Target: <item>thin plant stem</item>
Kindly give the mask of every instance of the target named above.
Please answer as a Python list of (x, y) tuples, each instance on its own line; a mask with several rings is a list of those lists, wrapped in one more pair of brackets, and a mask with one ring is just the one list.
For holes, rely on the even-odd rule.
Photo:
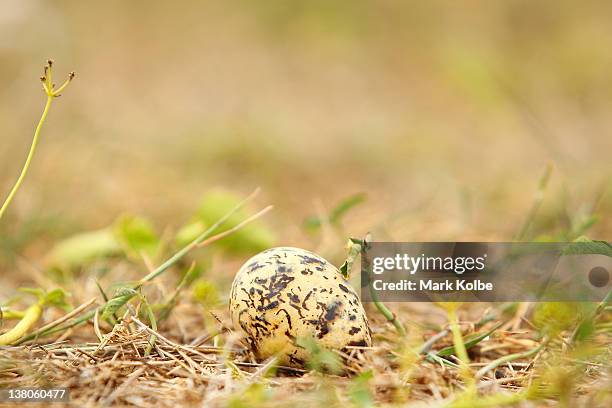
[(534, 348), (530, 350), (524, 352), (511, 354), (500, 358), (493, 361), (484, 367), (479, 370), (476, 374), (476, 378), (479, 379), (483, 377), (486, 373), (496, 368), (501, 365), (518, 359), (525, 358), (537, 353), (544, 348), (547, 343), (547, 339), (541, 343), (541, 344)]
[[(375, 291), (371, 282), (371, 271), (368, 276), (369, 281), (368, 286), (371, 300), (375, 305), (377, 309), (395, 328), (399, 335), (403, 338), (405, 337), (407, 333), (405, 328), (402, 323), (392, 311), (388, 309), (386, 305), (382, 302), (380, 300), (376, 291)], [(364, 252), (370, 239), (369, 235), (363, 240), (350, 238), (348, 242), (348, 253), (346, 261), (344, 263), (339, 269), (346, 279), (350, 276), (351, 269), (357, 256), (361, 254), (363, 260)], [(367, 269), (370, 270), (369, 266)]]
[(458, 369), (461, 367), (460, 366), (431, 352), (427, 352), (426, 354), (425, 352), (425, 359), (431, 362), (436, 363), (441, 365), (445, 365), (454, 368)]
[(462, 362), (463, 364), (468, 365), (469, 363), (469, 359), (465, 345), (459, 325), (458, 317), (456, 311), (457, 310), (452, 309), (448, 311), (449, 324), (453, 337), (454, 346), (458, 357)]
[(274, 208), (272, 205), (270, 205), (257, 213), (231, 228), (223, 232), (205, 240), (198, 245), (198, 247), (204, 247), (224, 238), (229, 235), (241, 229), (248, 224), (255, 220), (259, 218)]
[[(145, 296), (141, 294), (140, 297), (144, 307), (146, 315), (149, 320), (151, 327), (154, 332), (157, 332), (157, 321), (154, 313), (152, 309)], [(154, 334), (152, 334), (149, 340), (149, 342), (145, 351), (145, 356), (148, 356), (151, 352), (158, 337)]]
[(0, 221), (12, 201), (20, 187), (28, 171), (38, 143), (41, 130), (45, 121), (54, 97), (54, 96), (48, 94), (46, 103), (40, 119), (36, 128), (30, 149), (26, 161), (16, 182), (0, 209)]
[(538, 187), (535, 193), (531, 207), (527, 216), (520, 230), (515, 237), (514, 241), (520, 242), (525, 239), (544, 199), (544, 194), (549, 182), (553, 168), (552, 164), (549, 163), (546, 167), (545, 170), (538, 183)]
[(377, 293), (373, 289), (373, 285), (369, 284), (369, 288), (371, 297), (373, 302), (378, 310), (389, 322), (393, 324), (398, 333), (402, 338), (406, 336), (406, 330), (402, 323), (398, 320), (396, 315), (391, 311), (387, 308), (385, 304), (379, 300)]
[(31, 335), (36, 336), (49, 330), (53, 328), (78, 315), (90, 306), (96, 301), (96, 298), (91, 298), (90, 300), (77, 307), (77, 308), (58, 319), (42, 327), (31, 334)]
[(47, 98), (41, 117), (35, 130), (31, 146), (26, 161), (16, 182), (5, 201), (0, 208), (0, 221), (13, 200), (23, 181), (28, 171), (39, 141), (41, 131), (52, 103), (55, 98), (60, 96), (61, 92), (66, 88), (75, 76), (74, 72), (71, 72), (65, 82), (59, 88), (55, 88), (55, 85), (52, 80), (52, 70), (53, 60), (48, 60), (44, 68), (44, 75), (40, 78)]
[(460, 328), (457, 312), (455, 307), (448, 307), (447, 312), (450, 328), (453, 338), (453, 343), (456, 354), (460, 361), (460, 373), (467, 386), (466, 394), (470, 394), (475, 392), (475, 380), (471, 373), (469, 366), (470, 361)]

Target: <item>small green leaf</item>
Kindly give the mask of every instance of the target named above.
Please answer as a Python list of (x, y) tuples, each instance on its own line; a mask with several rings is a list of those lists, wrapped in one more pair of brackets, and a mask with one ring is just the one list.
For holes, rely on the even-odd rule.
[(43, 300), (45, 296), (45, 292), (44, 290), (40, 288), (35, 288), (23, 287), (18, 289), (19, 291), (33, 296), (42, 301)]
[(138, 256), (142, 251), (150, 256), (154, 256), (159, 248), (159, 240), (151, 222), (145, 218), (133, 216), (123, 216), (114, 223), (113, 232), (127, 254), (134, 256)]
[(37, 298), (38, 302), (44, 307), (48, 306), (52, 306), (62, 308), (66, 310), (70, 310), (70, 307), (66, 301), (66, 299), (69, 295), (67, 292), (60, 288), (57, 288), (47, 292), (47, 291), (41, 288), (26, 288), (19, 288), (19, 291), (33, 296)]
[[(465, 338), (465, 348), (469, 349), (487, 338), (504, 323), (500, 322), (495, 325), (489, 330), (483, 333), (478, 334), (474, 334)], [(455, 354), (455, 350), (454, 346), (449, 346), (437, 352), (437, 356), (449, 356)]]
[(358, 239), (350, 238), (347, 243), (346, 248), (347, 246), (348, 252), (347, 257), (345, 261), (340, 267), (339, 269), (343, 276), (347, 279), (349, 278), (353, 266), (357, 258), (360, 254), (363, 247), (363, 241)]
[(581, 236), (568, 245), (563, 251), (563, 255), (582, 255), (593, 254), (604, 255), (612, 258), (612, 246), (609, 242), (603, 241), (595, 241), (583, 236)]
[(47, 306), (53, 306), (62, 308), (68, 310), (70, 307), (66, 301), (67, 296), (68, 298), (68, 293), (61, 288), (57, 288), (45, 294), (43, 300), (43, 304)]
[(357, 193), (342, 200), (330, 213), (329, 220), (332, 225), (338, 225), (342, 219), (350, 210), (366, 201), (367, 197), (366, 193)]
[(101, 316), (103, 320), (110, 321), (120, 308), (127, 304), (131, 299), (137, 295), (137, 291), (131, 288), (127, 287), (122, 288), (118, 289), (114, 297), (107, 303)]
[[(331, 210), (329, 214), (324, 217), (332, 226), (340, 226), (343, 218), (351, 209), (366, 201), (367, 195), (364, 193), (357, 193), (342, 200), (335, 208)], [(318, 216), (313, 215), (306, 218), (303, 223), (305, 229), (311, 232), (315, 232), (320, 228), (324, 221)]]
[(95, 278), (95, 283), (99, 291), (102, 296), (104, 301), (107, 302), (108, 302), (109, 299), (106, 293), (100, 284), (100, 282), (96, 279)]

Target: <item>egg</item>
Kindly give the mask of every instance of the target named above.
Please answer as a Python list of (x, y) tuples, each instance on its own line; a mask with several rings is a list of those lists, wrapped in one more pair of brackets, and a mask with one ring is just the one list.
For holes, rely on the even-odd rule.
[(266, 250), (249, 259), (238, 271), (231, 288), (229, 307), (233, 325), (242, 329), (256, 357), (261, 360), (277, 355), (281, 364), (302, 367), (308, 359), (308, 351), (296, 344), (297, 339), (309, 337), (316, 339), (320, 345), (330, 349), (341, 350), (348, 346), (371, 346), (371, 333), (364, 309), (355, 291), (335, 266), (316, 254), (299, 248), (280, 247)]

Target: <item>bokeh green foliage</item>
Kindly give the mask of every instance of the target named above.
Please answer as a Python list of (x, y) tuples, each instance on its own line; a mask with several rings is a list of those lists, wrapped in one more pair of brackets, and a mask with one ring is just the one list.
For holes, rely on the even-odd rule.
[(546, 302), (537, 304), (533, 316), (533, 320), (535, 325), (543, 335), (552, 336), (556, 336), (575, 325), (579, 317), (582, 308), (577, 303), (563, 302)]
[(194, 282), (192, 292), (194, 300), (203, 306), (207, 309), (218, 308), (222, 303), (221, 297), (218, 288), (216, 284), (207, 280), (201, 279)]
[[(75, 234), (57, 243), (46, 256), (46, 262), (49, 267), (61, 269), (75, 269), (86, 265), (96, 260), (117, 257), (124, 257), (134, 260), (138, 260), (145, 256), (153, 260), (157, 259), (164, 244), (151, 221), (143, 216), (122, 215), (111, 226), (97, 230)], [(241, 201), (240, 196), (227, 191), (217, 190), (206, 194), (191, 221), (177, 231), (173, 244), (177, 247), (183, 247), (187, 245)], [(261, 222), (256, 221), (241, 228), (229, 236), (212, 244), (213, 248), (226, 251), (231, 255), (250, 255), (273, 246), (276, 240), (275, 234)], [(235, 227), (250, 215), (246, 210), (240, 210), (233, 214), (223, 226), (222, 231)]]
[(342, 372), (342, 363), (338, 355), (334, 352), (326, 348), (315, 339), (311, 337), (303, 337), (296, 340), (296, 344), (300, 347), (304, 348), (308, 353), (309, 356), (306, 362), (307, 368), (314, 370), (320, 373), (327, 373), (338, 374)]
[(328, 224), (333, 227), (338, 229), (342, 229), (342, 222), (345, 216), (354, 208), (365, 202), (367, 197), (366, 193), (356, 193), (341, 200), (328, 214), (316, 215), (311, 215), (305, 219), (303, 225), (306, 230), (313, 233), (319, 231), (324, 224)]
[[(214, 190), (204, 196), (198, 209), (190, 222), (178, 231), (176, 240), (178, 246), (183, 246), (190, 242), (201, 233), (239, 203), (242, 199), (237, 195), (225, 190)], [(276, 239), (275, 233), (261, 222), (256, 221), (245, 226), (231, 235), (213, 244), (216, 247), (235, 255), (246, 255), (255, 253), (273, 246)], [(246, 210), (241, 210), (234, 213), (223, 225), (223, 230), (235, 227), (250, 215)]]
[(46, 256), (46, 263), (52, 268), (63, 268), (70, 269), (83, 266), (95, 260), (124, 255), (129, 258), (140, 258), (141, 254), (152, 258), (157, 255), (160, 244), (160, 240), (151, 222), (145, 217), (124, 215), (120, 217), (110, 226), (100, 230), (78, 233), (57, 243)]

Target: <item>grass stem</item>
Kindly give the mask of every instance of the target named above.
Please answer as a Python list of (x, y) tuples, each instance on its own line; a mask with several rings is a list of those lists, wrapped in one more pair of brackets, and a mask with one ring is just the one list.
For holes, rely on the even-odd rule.
[(544, 348), (548, 341), (543, 341), (540, 345), (530, 350), (524, 352), (511, 354), (497, 359), (488, 364), (484, 367), (479, 370), (476, 374), (476, 378), (479, 379), (483, 377), (486, 373), (504, 364), (518, 359), (525, 358), (537, 353)]
[(538, 183), (538, 187), (535, 193), (531, 207), (525, 220), (520, 230), (514, 238), (515, 241), (520, 242), (525, 239), (544, 199), (544, 194), (549, 182), (553, 168), (552, 164), (549, 163), (546, 167), (545, 170)]
[(470, 361), (460, 327), (457, 312), (455, 307), (448, 307), (447, 312), (450, 328), (453, 338), (453, 343), (455, 352), (460, 361), (460, 373), (468, 388), (466, 392), (475, 391), (475, 381), (469, 366)]
[(372, 285), (369, 285), (373, 302), (378, 310), (387, 320), (389, 322), (394, 326), (398, 333), (401, 337), (405, 337), (407, 333), (405, 328), (402, 323), (398, 320), (396, 315), (391, 311), (387, 308), (385, 304), (379, 300), (373, 289)]
[(26, 161), (16, 182), (0, 209), (0, 220), (1, 220), (8, 207), (11, 203), (22, 183), (28, 171), (39, 141), (39, 137), (54, 97), (47, 94), (47, 100), (43, 112), (36, 128), (29, 152)]

